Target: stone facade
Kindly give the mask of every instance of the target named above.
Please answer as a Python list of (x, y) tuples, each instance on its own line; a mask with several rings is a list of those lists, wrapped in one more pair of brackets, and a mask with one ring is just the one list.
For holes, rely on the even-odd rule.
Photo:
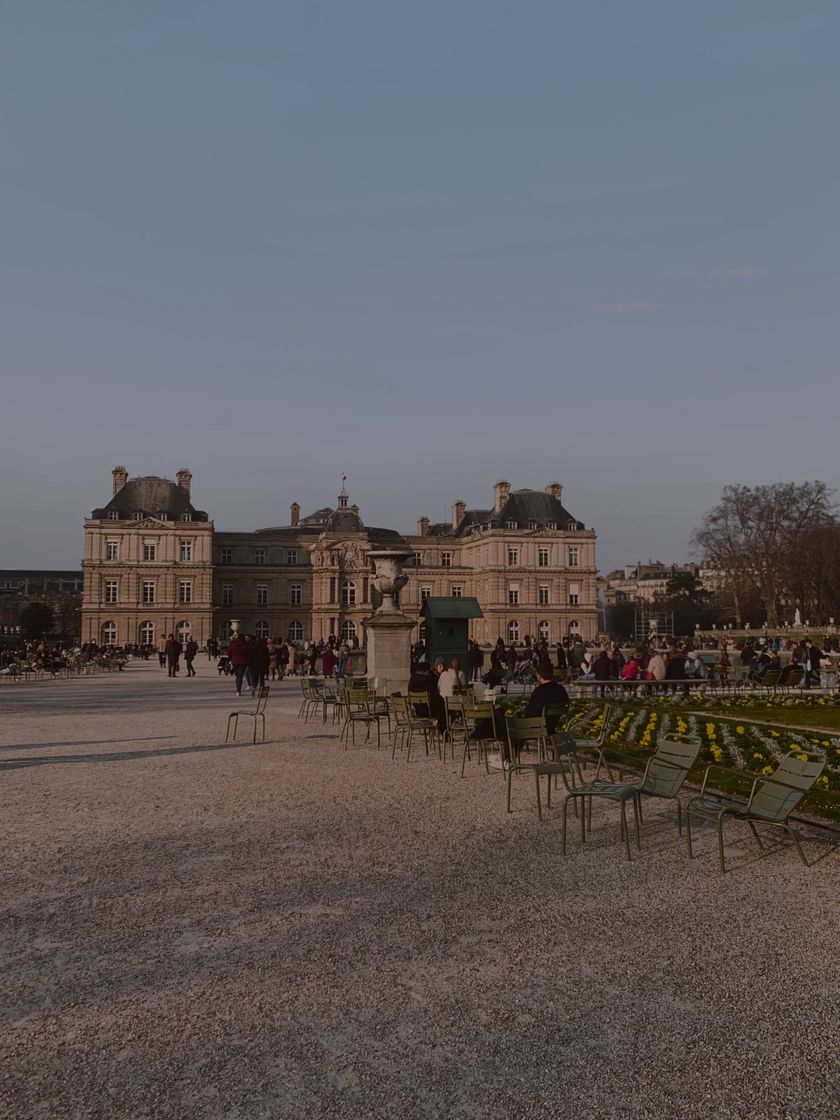
[[(368, 553), (376, 548), (406, 548), (413, 556), (405, 570), (410, 580), (400, 594), (400, 609), (418, 621), (411, 638), (420, 636), (419, 617), (423, 596), (476, 596), (485, 615), (472, 623), (472, 635), (483, 643), (545, 636), (552, 644), (571, 633), (594, 639), (597, 629), (595, 533), (571, 516), (561, 503), (562, 487), (553, 483), (542, 491), (512, 489), (506, 481), (496, 484), (492, 507), (469, 511), (463, 502), (454, 502), (451, 523), (433, 524), (421, 517), (416, 535), (403, 538), (395, 530), (366, 527), (343, 489), (334, 508), (323, 508), (301, 519), (298, 503), (291, 505), (289, 524), (248, 532), (216, 532), (205, 514), (183, 507), (184, 481), (189, 500), (189, 472), (180, 472), (178, 484), (162, 480), (129, 480), (119, 467), (115, 476), (115, 500), (124, 488), (150, 481), (168, 487), (174, 520), (157, 519), (147, 504), (138, 507), (144, 518), (134, 518), (141, 491), (119, 501), (118, 518), (108, 506), (86, 521), (84, 639), (102, 640), (105, 625), (117, 626), (117, 641), (140, 641), (141, 626), (153, 623), (155, 637), (186, 622), (199, 642), (211, 635), (227, 637), (234, 619), (245, 632), (304, 640), (335, 635), (365, 643), (365, 620), (378, 604)], [(181, 542), (189, 536), (192, 540), (193, 611), (179, 611), (178, 586), (187, 577), (187, 562), (180, 559)], [(155, 578), (161, 594), (152, 612), (142, 600), (144, 582)], [(106, 602), (106, 582), (118, 581), (118, 603)], [(155, 560), (144, 559), (147, 540), (155, 544)], [(118, 543), (118, 559), (109, 559), (108, 544)]]
[(174, 633), (184, 640), (190, 635), (201, 644), (212, 634), (212, 553), (213, 525), (204, 511), (195, 510), (190, 501), (191, 472), (178, 471), (177, 482), (153, 476), (130, 479), (122, 466), (113, 471), (113, 498), (85, 521), (84, 581), (81, 636), (83, 642), (115, 643), (156, 642), (163, 635)]

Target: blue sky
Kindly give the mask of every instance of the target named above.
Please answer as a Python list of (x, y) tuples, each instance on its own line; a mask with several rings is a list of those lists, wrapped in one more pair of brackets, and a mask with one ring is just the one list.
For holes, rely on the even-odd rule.
[(836, 60), (840, 6), (829, 2), (499, 2), (495, 0), (306, 2), (10, 2), (3, 8), (0, 50), (2, 212), (0, 216), (1, 522), (0, 566), (70, 566), (82, 556), (81, 520), (111, 495), (110, 468), (171, 476), (183, 465), (192, 469), (194, 498), (225, 529), (285, 523), (293, 499), (307, 510), (333, 502), (343, 472), (367, 522), (412, 530), (418, 516), (448, 517), (452, 500), (487, 506), (496, 479), (538, 489), (557, 478), (570, 512), (598, 530), (600, 568), (651, 557), (678, 562), (688, 557), (690, 533), (725, 484), (820, 478), (837, 487), (838, 122), (840, 105)]

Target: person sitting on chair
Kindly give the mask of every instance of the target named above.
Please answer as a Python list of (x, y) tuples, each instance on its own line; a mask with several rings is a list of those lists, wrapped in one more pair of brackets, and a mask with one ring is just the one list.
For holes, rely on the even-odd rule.
[[(539, 661), (536, 672), (539, 683), (533, 691), (523, 714), (523, 718), (531, 718), (542, 715), (547, 706), (558, 707), (568, 707), (570, 700), (568, 692), (563, 685), (554, 679), (553, 667), (549, 661)], [(559, 714), (553, 713), (545, 717), (548, 735), (554, 734), (559, 720)]]

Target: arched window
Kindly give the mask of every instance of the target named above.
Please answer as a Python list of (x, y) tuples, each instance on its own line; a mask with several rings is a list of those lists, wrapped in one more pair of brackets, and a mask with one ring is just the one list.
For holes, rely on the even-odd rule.
[(356, 636), (356, 626), (353, 621), (347, 620), (342, 623), (341, 630), (341, 638), (343, 641), (352, 642)]
[(539, 622), (538, 629), (538, 636), (540, 640), (548, 642), (550, 639), (550, 627), (548, 621), (544, 620)]
[(263, 621), (256, 622), (254, 629), (255, 638), (262, 639), (267, 638), (269, 634), (269, 626), (267, 622)]
[(189, 621), (184, 620), (177, 624), (176, 633), (177, 638), (183, 647), (190, 639), (191, 633), (191, 625)]
[(304, 634), (302, 623), (294, 621), (289, 624), (288, 633), (289, 639), (293, 641), (302, 641)]
[(571, 620), (568, 624), (568, 630), (570, 634), (579, 632), (579, 623), (575, 620)]
[(104, 645), (115, 645), (117, 640), (117, 627), (114, 622), (108, 621), (102, 625), (101, 632), (101, 643)]
[(139, 628), (139, 643), (145, 645), (152, 645), (154, 642), (154, 638), (155, 628), (153, 622), (147, 621), (141, 624)]
[(507, 633), (509, 642), (518, 642), (520, 637), (520, 623), (516, 620), (512, 620), (508, 622)]
[(342, 606), (353, 606), (356, 602), (356, 587), (353, 581), (347, 580), (342, 583), (341, 590), (341, 602)]

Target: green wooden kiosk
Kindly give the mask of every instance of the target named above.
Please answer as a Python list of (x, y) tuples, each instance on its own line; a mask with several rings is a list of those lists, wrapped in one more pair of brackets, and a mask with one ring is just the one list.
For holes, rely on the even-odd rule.
[(473, 597), (429, 597), (424, 602), (421, 614), (426, 624), (426, 644), (431, 666), (438, 657), (443, 659), (447, 666), (453, 657), (458, 657), (462, 669), (466, 674), (468, 667), (469, 619), (484, 617), (477, 599)]

